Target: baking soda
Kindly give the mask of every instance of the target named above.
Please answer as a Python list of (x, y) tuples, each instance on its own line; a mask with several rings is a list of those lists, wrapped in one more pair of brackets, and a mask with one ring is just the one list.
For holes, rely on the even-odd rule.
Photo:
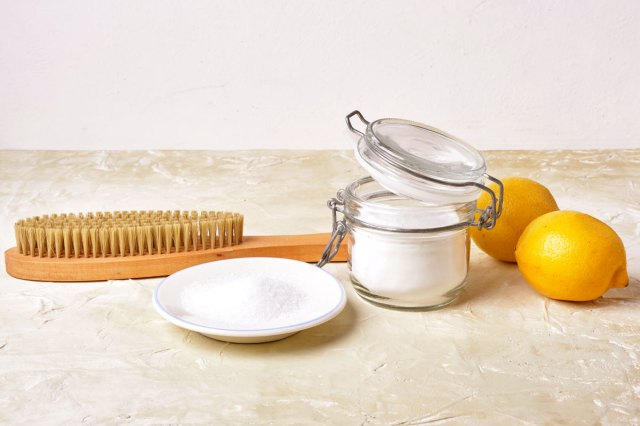
[(409, 302), (414, 305), (433, 306), (451, 301), (452, 297), (450, 292), (465, 282), (467, 274), (469, 242), (466, 229), (429, 234), (407, 234), (401, 235), (362, 229), (353, 230), (353, 242), (351, 249), (351, 258), (352, 276), (363, 286), (375, 295), (397, 300)]
[(183, 289), (180, 295), (181, 303), (188, 317), (196, 318), (199, 323), (205, 321), (207, 326), (218, 328), (253, 330), (275, 328), (293, 325), (307, 320), (314, 310), (318, 310), (309, 294), (302, 287), (284, 279), (263, 274), (247, 272), (246, 274), (229, 274), (197, 282)]

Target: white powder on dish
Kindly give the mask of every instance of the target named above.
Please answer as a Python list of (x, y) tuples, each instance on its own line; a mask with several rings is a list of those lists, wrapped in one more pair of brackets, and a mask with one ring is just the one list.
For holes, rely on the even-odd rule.
[(180, 296), (182, 306), (186, 312), (185, 319), (211, 327), (232, 329), (253, 330), (283, 327), (306, 321), (317, 308), (303, 287), (284, 279), (256, 272), (249, 272), (242, 274), (236, 273), (224, 275), (196, 282), (182, 289)]

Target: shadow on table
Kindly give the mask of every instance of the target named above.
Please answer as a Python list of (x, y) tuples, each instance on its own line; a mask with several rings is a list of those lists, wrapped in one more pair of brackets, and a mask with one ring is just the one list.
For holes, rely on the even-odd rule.
[[(529, 299), (534, 298), (547, 299), (542, 295), (538, 293), (530, 287), (518, 269), (516, 263), (501, 262), (480, 253), (478, 256), (472, 259), (467, 285), (457, 300), (448, 307), (452, 308), (472, 304), (476, 306), (505, 305), (513, 304), (515, 306), (525, 303)], [(625, 288), (608, 290), (602, 297), (590, 302), (576, 302), (553, 300), (554, 303), (558, 303), (578, 309), (598, 309), (627, 304), (640, 304), (640, 280), (634, 277), (630, 277), (629, 285)]]
[[(633, 277), (630, 277), (628, 286), (624, 288), (617, 288), (608, 290), (603, 296), (590, 303), (590, 309), (600, 309), (612, 307), (616, 307), (620, 305), (632, 305), (636, 306), (640, 305), (640, 280)], [(582, 302), (574, 302), (576, 305)], [(564, 302), (568, 304), (572, 302)]]
[(232, 343), (216, 340), (194, 332), (184, 331), (189, 337), (189, 344), (194, 345), (202, 349), (209, 349), (218, 352), (224, 345), (224, 351), (226, 355), (240, 354), (244, 357), (251, 356), (265, 356), (265, 354), (316, 352), (323, 347), (338, 343), (346, 338), (351, 333), (358, 322), (356, 311), (352, 305), (355, 302), (351, 300), (337, 317), (321, 325), (302, 331), (283, 339), (271, 342), (259, 343)]
[(527, 285), (519, 271), (515, 263), (502, 262), (483, 254), (479, 254), (476, 256), (472, 256), (468, 278), (465, 288), (459, 297), (450, 307), (469, 304), (489, 304), (507, 297), (512, 297), (527, 287)]

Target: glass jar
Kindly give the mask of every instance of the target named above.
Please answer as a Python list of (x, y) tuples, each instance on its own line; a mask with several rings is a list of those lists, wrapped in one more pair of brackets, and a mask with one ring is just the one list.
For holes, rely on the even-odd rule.
[[(348, 185), (328, 202), (333, 214), (333, 233), (319, 266), (328, 262), (346, 236), (348, 245), (348, 262), (354, 289), (364, 299), (375, 304), (398, 309), (425, 310), (441, 308), (453, 302), (466, 284), (469, 268), (469, 226), (491, 229), (500, 215), (502, 200), (502, 183), (485, 173), (486, 167), (483, 156), (471, 146), (448, 134), (423, 124), (397, 119), (383, 119), (368, 123), (357, 110), (347, 116), (347, 127), (360, 136), (355, 148), (356, 158), (371, 175)], [(476, 200), (482, 191), (488, 191), (492, 204), (482, 211), (476, 209)], [(365, 133), (355, 129), (349, 119), (357, 115), (367, 126)], [(500, 190), (498, 196), (484, 184), (487, 179), (497, 183)], [(340, 221), (336, 216), (339, 212), (344, 216)]]

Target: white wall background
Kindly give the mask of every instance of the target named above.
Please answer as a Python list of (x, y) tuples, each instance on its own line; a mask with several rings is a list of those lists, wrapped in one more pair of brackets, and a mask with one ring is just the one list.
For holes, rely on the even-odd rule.
[(330, 0), (314, 1), (202, 1), (0, 0), (0, 148), (49, 149), (232, 149), (271, 148), (313, 149), (350, 147), (353, 140), (344, 125), (343, 116), (356, 107), (371, 119), (390, 116), (420, 120), (455, 134), (480, 148), (607, 148), (640, 147), (640, 1), (605, 0), (359, 1)]

